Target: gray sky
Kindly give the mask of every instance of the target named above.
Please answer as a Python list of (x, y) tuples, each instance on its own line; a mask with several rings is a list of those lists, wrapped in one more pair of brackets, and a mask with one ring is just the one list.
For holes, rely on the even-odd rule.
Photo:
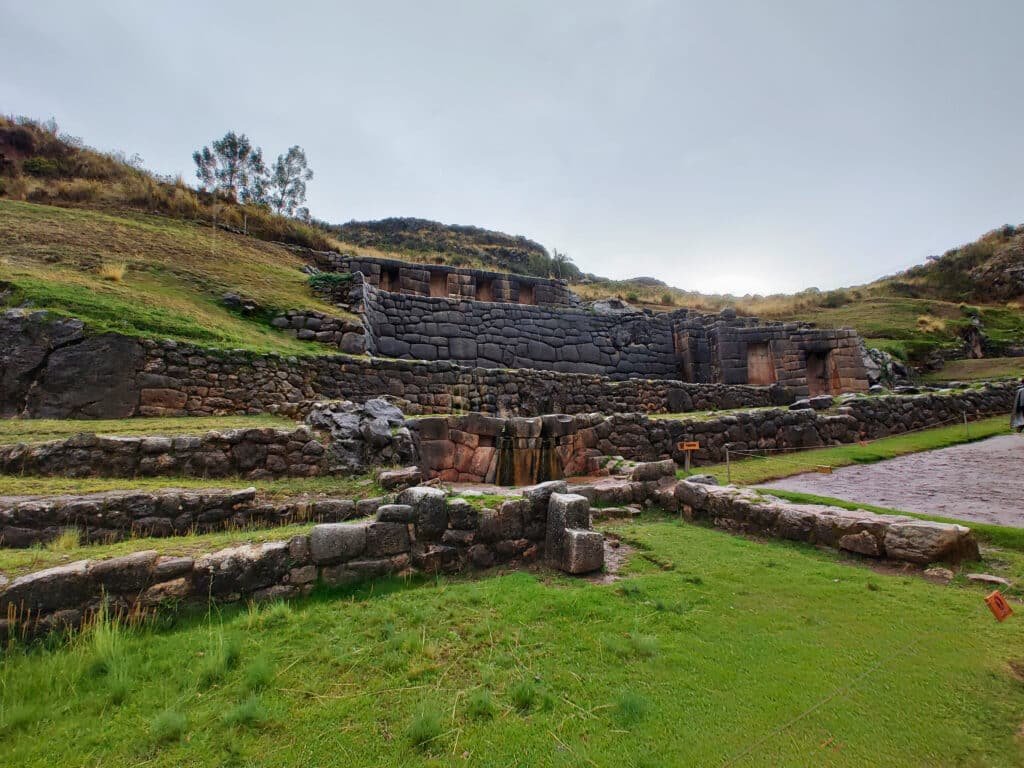
[(247, 133), (272, 158), (295, 142), (305, 147), (316, 175), (308, 194), (314, 216), (334, 221), (414, 215), (521, 234), (568, 252), (583, 269), (612, 277), (653, 275), (685, 289), (759, 293), (854, 284), (899, 270), (1005, 223), (1024, 223), (1024, 3), (1019, 0), (813, 0), (690, 2), (575, 0), (192, 2), (0, 0), (0, 112), (55, 118), (65, 129), (99, 148), (138, 152), (152, 170), (192, 177), (191, 151), (230, 129)]

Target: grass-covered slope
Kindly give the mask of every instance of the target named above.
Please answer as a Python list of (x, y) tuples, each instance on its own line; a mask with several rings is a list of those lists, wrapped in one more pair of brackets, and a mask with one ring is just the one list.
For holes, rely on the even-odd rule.
[[(316, 299), (309, 289), (299, 256), (283, 246), (163, 216), (126, 212), (111, 212), (0, 200), (0, 283), (7, 283), (7, 305), (28, 305), (78, 317), (97, 330), (114, 331), (142, 337), (168, 338), (214, 346), (304, 354), (328, 351), (326, 347), (299, 341), (267, 325), (271, 310), (306, 307), (337, 314), (339, 310)], [(263, 312), (246, 318), (227, 309), (219, 299), (230, 290), (257, 301)]]
[(8, 653), (0, 668), (0, 733), (6, 762), (17, 766), (96, 765), (606, 766), (951, 765), (1015, 766), (1024, 756), (1015, 737), (1024, 716), (1024, 686), (1015, 675), (1024, 654), (1024, 624), (994, 622), (976, 589), (942, 588), (915, 577), (881, 575), (808, 547), (758, 542), (664, 518), (650, 517), (615, 529), (641, 549), (623, 582), (602, 585), (561, 577), (520, 573), (471, 579), (378, 582), (353, 591), (249, 609), (232, 607), (142, 631), (119, 631), (106, 625), (68, 645)]

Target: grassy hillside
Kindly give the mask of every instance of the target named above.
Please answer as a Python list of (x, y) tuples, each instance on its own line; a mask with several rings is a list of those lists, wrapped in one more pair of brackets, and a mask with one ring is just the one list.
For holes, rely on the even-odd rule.
[[(7, 283), (9, 305), (29, 305), (79, 317), (95, 328), (145, 337), (168, 338), (214, 346), (304, 354), (329, 351), (326, 347), (299, 341), (268, 326), (267, 314), (275, 309), (310, 307), (337, 314), (339, 310), (314, 298), (300, 269), (303, 261), (286, 247), (168, 217), (129, 212), (113, 213), (0, 200), (0, 281)], [(256, 318), (231, 313), (219, 299), (228, 290), (256, 300), (264, 312)]]
[(977, 588), (936, 586), (914, 576), (881, 574), (808, 546), (754, 541), (652, 514), (610, 528), (636, 548), (621, 582), (603, 585), (536, 572), (384, 581), (284, 604), (229, 606), (136, 630), (102, 625), (73, 639), (29, 651), (12, 648), (0, 670), (0, 729), (8, 765), (92, 765), (529, 765), (545, 766), (818, 765), (839, 766), (1020, 765), (1023, 750), (1017, 740), (1024, 695), (1019, 675), (1024, 629), (1019, 621), (993, 622)]

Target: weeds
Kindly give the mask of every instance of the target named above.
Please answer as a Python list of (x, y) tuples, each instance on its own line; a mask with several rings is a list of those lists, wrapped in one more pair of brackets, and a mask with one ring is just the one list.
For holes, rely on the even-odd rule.
[(241, 656), (241, 644), (239, 638), (233, 635), (225, 636), (222, 630), (217, 630), (212, 640), (210, 649), (204, 657), (199, 677), (199, 684), (201, 688), (207, 688), (220, 681), (231, 671), (237, 667)]
[(630, 726), (634, 725), (646, 717), (650, 707), (649, 701), (641, 695), (630, 691), (624, 691), (616, 698), (614, 709), (614, 716), (619, 723), (625, 726)]
[(414, 717), (407, 728), (406, 735), (413, 747), (422, 751), (427, 750), (443, 733), (441, 714), (434, 706), (424, 706)]
[(274, 667), (266, 658), (260, 657), (255, 660), (247, 669), (245, 674), (244, 683), (246, 690), (250, 692), (256, 692), (268, 687), (273, 680), (275, 675)]
[(151, 723), (150, 728), (151, 736), (156, 743), (163, 744), (180, 740), (187, 729), (187, 719), (185, 715), (177, 711), (168, 709), (157, 715)]
[(265, 723), (269, 718), (269, 714), (258, 696), (251, 695), (226, 713), (223, 719), (225, 724), (232, 727), (243, 727), (248, 728), (257, 727)]
[(491, 692), (488, 689), (482, 688), (476, 690), (471, 693), (468, 699), (466, 712), (469, 717), (474, 720), (489, 720), (493, 718), (497, 711)]
[(510, 692), (510, 698), (513, 705), (517, 710), (524, 713), (532, 709), (537, 701), (538, 696), (538, 692), (535, 684), (529, 681), (524, 680), (514, 685)]
[(113, 282), (121, 282), (127, 271), (127, 262), (107, 262), (102, 264), (98, 267), (97, 272), (101, 279)]

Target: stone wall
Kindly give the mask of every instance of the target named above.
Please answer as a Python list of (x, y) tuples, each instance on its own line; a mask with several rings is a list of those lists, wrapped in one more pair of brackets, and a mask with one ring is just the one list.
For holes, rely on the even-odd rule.
[(903, 516), (874, 514), (863, 510), (850, 511), (834, 507), (790, 503), (750, 490), (728, 486), (724, 487), (684, 481), (677, 484), (676, 495), (686, 514), (694, 519), (703, 519), (728, 530), (827, 546), (869, 557), (907, 562), (922, 565), (943, 561), (980, 560), (978, 546), (969, 528), (959, 525), (925, 521)]
[(564, 281), (544, 278), (438, 265), (408, 263), (395, 260), (350, 256), (328, 252), (315, 252), (310, 255), (314, 266), (325, 271), (361, 274), (367, 285), (379, 290), (407, 295), (445, 297), (490, 302), (570, 307), (579, 304), (579, 300)]
[(392, 358), (427, 360), (451, 360), (470, 367), (554, 370), (558, 372), (601, 374), (619, 380), (633, 377), (681, 379), (673, 341), (673, 318), (670, 314), (649, 316), (639, 313), (624, 315), (600, 314), (585, 309), (501, 304), (387, 293), (366, 285), (364, 289), (364, 320), (369, 333), (370, 351)]
[(206, 488), (197, 490), (163, 489), (156, 491), (115, 491), (76, 495), (20, 497), (0, 497), (0, 547), (21, 548), (44, 544), (71, 530), (87, 543), (116, 541), (136, 536), (163, 537), (241, 528), (252, 525), (265, 527), (310, 521), (335, 522), (374, 514), (383, 499), (377, 498), (356, 501), (336, 498), (290, 499), (273, 503), (259, 499), (255, 488), (235, 490)]
[(18, 415), (37, 418), (115, 418), (133, 416), (252, 414), (271, 412), (299, 413), (306, 401), (347, 399), (359, 402), (387, 395), (408, 414), (464, 412), (530, 416), (551, 413), (675, 412), (761, 406), (793, 400), (780, 389), (712, 384), (690, 384), (664, 379), (634, 379), (618, 382), (598, 375), (558, 373), (553, 371), (467, 368), (446, 361), (426, 362), (346, 356), (293, 357), (207, 349), (168, 341), (139, 340), (115, 335), (87, 336), (79, 321), (56, 318), (46, 313), (13, 310), (0, 316), (0, 406), (5, 416)]
[(631, 460), (646, 461), (670, 456), (682, 464), (684, 456), (677, 447), (680, 442), (696, 441), (702, 447), (691, 456), (696, 464), (725, 461), (727, 446), (736, 459), (744, 451), (813, 448), (873, 439), (962, 421), (965, 413), (969, 421), (993, 415), (1009, 414), (1016, 386), (1013, 382), (987, 385), (977, 389), (908, 395), (845, 398), (840, 406), (825, 413), (805, 408), (797, 410), (771, 409), (726, 414), (713, 418), (656, 419), (642, 414), (615, 414), (590, 428), (591, 435), (583, 434), (586, 443), (606, 455), (620, 455)]
[(590, 529), (590, 510), (587, 498), (566, 493), (565, 483), (549, 483), (526, 490), (522, 498), (505, 501), (496, 509), (477, 509), (464, 500), (447, 498), (442, 490), (420, 487), (402, 492), (397, 503), (378, 507), (374, 521), (317, 525), (309, 534), (282, 541), (234, 547), (198, 557), (161, 556), (153, 550), (107, 560), (81, 561), (25, 575), (11, 581), (0, 579), (0, 639), (39, 634), (55, 628), (79, 626), (105, 604), (115, 616), (139, 616), (162, 606), (197, 603), (276, 599), (308, 594), (317, 583), (340, 587), (389, 574), (453, 571), (511, 561), (529, 562), (544, 557), (549, 564), (573, 575), (598, 570), (604, 565), (602, 535)]
[(23, 474), (71, 477), (103, 476), (108, 477), (170, 476), (213, 477), (242, 476), (253, 479), (286, 476), (314, 476), (321, 473), (325, 446), (308, 427), (300, 426), (293, 430), (263, 429), (240, 429), (209, 432), (196, 436), (117, 437), (83, 433), (65, 439), (36, 444), (0, 445), (0, 473), (11, 475)]
[(314, 310), (305, 310), (293, 309), (272, 318), (271, 324), (274, 328), (292, 333), (298, 340), (313, 341), (332, 345), (349, 354), (363, 354), (366, 350), (366, 336), (364, 326), (359, 322), (354, 322), (342, 317), (334, 316)]

